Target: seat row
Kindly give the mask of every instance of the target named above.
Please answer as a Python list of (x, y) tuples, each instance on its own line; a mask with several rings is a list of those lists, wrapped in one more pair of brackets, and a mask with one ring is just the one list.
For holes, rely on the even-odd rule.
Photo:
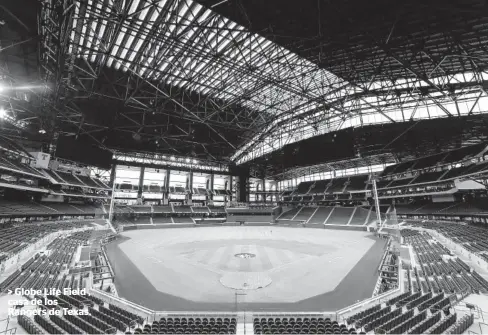
[(45, 332), (30, 318), (24, 315), (18, 315), (17, 320), (18, 324), (29, 334), (44, 334)]
[(101, 311), (96, 309), (92, 307), (89, 307), (88, 311), (89, 310), (90, 314), (96, 317), (102, 321), (119, 330), (123, 332), (127, 329), (128, 325), (127, 324), (108, 315), (107, 315)]
[(426, 319), (409, 331), (408, 334), (424, 334), (424, 333), (438, 322), (440, 321), (441, 317), (441, 312), (439, 312), (435, 314)]
[(444, 331), (444, 334), (462, 334), (473, 324), (474, 320), (474, 315), (472, 314), (469, 314), (465, 315), (455, 323), (449, 327), (449, 328)]
[(257, 334), (356, 334), (355, 328), (349, 328), (344, 324), (340, 324), (336, 321), (332, 321), (327, 318), (289, 318), (291, 319), (285, 318), (255, 318), (253, 323), (254, 333)]

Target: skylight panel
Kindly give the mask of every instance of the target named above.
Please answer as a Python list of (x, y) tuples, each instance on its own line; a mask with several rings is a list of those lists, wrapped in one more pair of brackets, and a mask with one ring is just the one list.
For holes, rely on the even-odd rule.
[[(187, 1), (185, 1), (182, 3), (182, 7), (178, 11), (175, 18), (175, 23), (177, 22), (182, 23), (184, 22), (186, 18), (191, 12), (189, 11), (190, 7), (188, 5)], [(182, 30), (186, 28), (186, 25), (178, 24), (176, 34), (180, 34)]]
[[(125, 26), (123, 26), (117, 37), (116, 42), (112, 50), (111, 55), (116, 59), (117, 55), (118, 50), (121, 44), (127, 29)], [(116, 69), (117, 67), (118, 61), (116, 60)]]
[(71, 55), (73, 48), (73, 43), (74, 43), (77, 25), (79, 19), (79, 4), (75, 4), (75, 14), (73, 20), (71, 36), (71, 42), (69, 46), (69, 52)]
[[(120, 55), (120, 57), (123, 61), (125, 59), (128, 51), (131, 50), (132, 53), (136, 55), (137, 51), (131, 49), (132, 43), (137, 33), (136, 31), (130, 31), (129, 33), (129, 37), (126, 42), (124, 46)], [(125, 64), (129, 65), (129, 61)]]
[[(99, 47), (100, 41), (98, 37), (103, 36), (103, 32), (105, 28), (106, 21), (98, 20), (94, 20), (91, 26), (91, 30), (90, 35), (89, 42), (92, 47), (92, 48), (97, 51), (94, 51), (91, 57), (91, 61), (94, 62), (98, 53), (100, 46)], [(102, 10), (102, 3), (98, 2), (96, 6), (97, 7), (99, 12), (103, 11)], [(101, 32), (97, 33), (97, 28), (99, 24), (101, 25), (100, 31)], [(102, 34), (99, 33), (102, 32)]]
[(83, 44), (86, 34), (88, 24), (85, 23), (88, 22), (90, 18), (90, 14), (88, 9), (87, 9), (85, 14), (84, 23), (86, 24), (83, 24), (82, 30), (79, 42), (80, 47), (81, 46), (83, 46)]
[[(93, 38), (94, 37), (98, 21), (92, 17), (88, 22), (92, 21), (90, 22), (92, 23), (87, 24), (88, 28), (88, 37), (86, 41), (86, 48), (88, 49), (92, 48)], [(93, 4), (92, 0), (88, 0), (88, 7), (92, 8)], [(101, 9), (101, 4), (99, 1), (96, 6), (97, 8)]]
[(135, 13), (137, 9), (140, 2), (140, 0), (133, 0), (133, 1), (129, 10), (128, 14), (131, 15)]

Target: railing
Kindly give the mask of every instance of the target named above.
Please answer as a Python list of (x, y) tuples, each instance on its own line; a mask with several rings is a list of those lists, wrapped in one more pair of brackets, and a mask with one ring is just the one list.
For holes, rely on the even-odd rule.
[(338, 317), (343, 318), (344, 314), (352, 312), (365, 306), (376, 302), (377, 303), (381, 303), (392, 298), (394, 294), (402, 293), (400, 289), (401, 288), (396, 288), (396, 289), (388, 291), (375, 297), (365, 300), (362, 301), (347, 307), (338, 311), (337, 312)]
[(155, 320), (149, 318), (154, 317), (154, 311), (151, 310), (145, 307), (132, 302), (125, 299), (108, 294), (98, 289), (93, 288), (90, 290), (90, 294), (107, 302), (114, 305), (127, 310), (133, 313), (142, 317), (151, 322)]
[(0, 334), (10, 335), (15, 334), (16, 334), (17, 327), (15, 327), (9, 328), (10, 318), (11, 317), (7, 317), (7, 318), (0, 320), (0, 324), (1, 323), (5, 321), (6, 321), (6, 323), (5, 330), (1, 331), (0, 330)]
[[(488, 334), (488, 324), (484, 322), (479, 322), (478, 325), (479, 323), (480, 330), (480, 334)], [(485, 326), (486, 328), (484, 331), (483, 328), (485, 328), (481, 326)]]

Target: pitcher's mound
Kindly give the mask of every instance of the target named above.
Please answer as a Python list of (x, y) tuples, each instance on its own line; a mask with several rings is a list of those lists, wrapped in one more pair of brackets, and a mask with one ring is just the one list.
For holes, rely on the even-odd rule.
[(254, 290), (263, 288), (271, 284), (272, 280), (267, 274), (258, 272), (231, 272), (223, 275), (220, 279), (221, 284), (229, 288), (237, 290)]

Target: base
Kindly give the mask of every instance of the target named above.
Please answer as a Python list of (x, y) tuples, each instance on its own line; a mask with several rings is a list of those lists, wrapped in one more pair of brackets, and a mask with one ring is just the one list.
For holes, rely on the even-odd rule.
[(272, 280), (267, 274), (258, 272), (231, 272), (223, 275), (220, 279), (221, 284), (226, 287), (236, 290), (253, 290), (260, 289), (266, 287), (272, 283)]

